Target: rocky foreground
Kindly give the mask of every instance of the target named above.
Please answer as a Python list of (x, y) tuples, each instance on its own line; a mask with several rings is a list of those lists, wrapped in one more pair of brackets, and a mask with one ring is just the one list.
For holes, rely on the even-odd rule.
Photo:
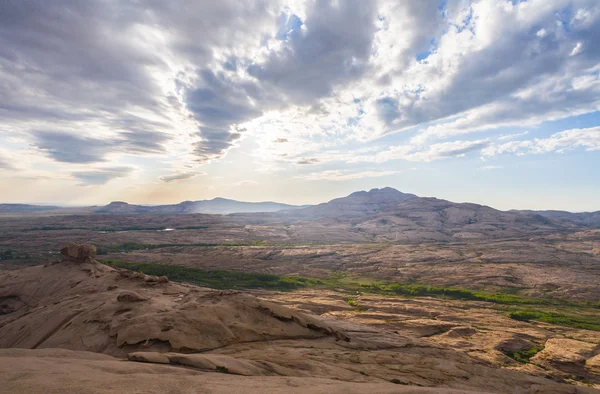
[(460, 352), (441, 347), (403, 333), (311, 315), (239, 291), (218, 291), (170, 282), (165, 278), (111, 268), (96, 261), (94, 247), (71, 245), (61, 250), (65, 258), (61, 262), (0, 273), (0, 386), (4, 392), (48, 393), (53, 392), (161, 392), (262, 393), (266, 392), (423, 393), (431, 392), (466, 393), (589, 393), (600, 392), (591, 388), (563, 384), (541, 377), (499, 368)]

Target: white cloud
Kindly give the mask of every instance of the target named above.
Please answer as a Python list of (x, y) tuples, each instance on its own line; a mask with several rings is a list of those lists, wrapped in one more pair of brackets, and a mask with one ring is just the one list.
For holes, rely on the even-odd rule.
[(253, 180), (241, 180), (243, 181), (239, 181), (232, 184), (235, 186), (243, 186), (256, 185), (259, 183)]
[(588, 151), (600, 151), (600, 127), (594, 127), (583, 129), (573, 129), (555, 133), (547, 138), (536, 138), (531, 140), (519, 141), (513, 141), (502, 144), (492, 144), (481, 151), (483, 157), (493, 156), (508, 153), (513, 153), (518, 155), (531, 154), (554, 153), (559, 153), (578, 148), (582, 148)]
[(481, 171), (488, 171), (492, 170), (501, 169), (504, 167), (500, 166), (492, 165), (489, 165), (485, 166), (478, 168)]
[(325, 170), (327, 171), (316, 172), (304, 175), (300, 175), (293, 177), (297, 179), (308, 180), (314, 181), (315, 180), (338, 181), (342, 181), (359, 179), (364, 178), (370, 178), (387, 176), (397, 174), (400, 172), (398, 171), (374, 171), (352, 172), (337, 170)]
[[(600, 110), (600, 5), (597, 0), (496, 0), (450, 1), (440, 10), (440, 0), (404, 1), (256, 1), (242, 7), (234, 0), (187, 2), (183, 7), (175, 2), (101, 2), (93, 0), (78, 3), (57, 0), (48, 8), (40, 1), (38, 7), (10, 1), (0, 4), (0, 109), (0, 137), (19, 146), (0, 158), (0, 168), (10, 166), (29, 176), (42, 173), (35, 168), (50, 168), (49, 173), (96, 173), (96, 182), (105, 179), (95, 172), (98, 161), (124, 168), (132, 161), (158, 156), (174, 173), (162, 176), (153, 165), (139, 170), (153, 172), (146, 178), (170, 183), (191, 178), (206, 164), (222, 158), (234, 147), (251, 138), (251, 156), (267, 169), (308, 163), (316, 167), (332, 161), (363, 163), (397, 160), (424, 162), (453, 158), (481, 151), (482, 156), (554, 152), (580, 147), (597, 151), (593, 136), (563, 132), (548, 139), (518, 141), (525, 133), (498, 137), (457, 137), (507, 127), (536, 127), (542, 123)], [(392, 139), (366, 153), (356, 146), (402, 130), (417, 134), (403, 146)]]
[(172, 174), (160, 176), (159, 179), (164, 182), (166, 183), (181, 182), (189, 180), (201, 175), (205, 175), (205, 173), (199, 172), (178, 172)]

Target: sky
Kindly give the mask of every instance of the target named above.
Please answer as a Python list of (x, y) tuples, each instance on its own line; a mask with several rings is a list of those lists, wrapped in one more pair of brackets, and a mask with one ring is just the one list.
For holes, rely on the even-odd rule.
[(319, 203), (360, 190), (388, 186), (419, 195), (483, 204), (502, 209), (562, 209), (574, 211), (600, 211), (600, 3), (596, 0), (259, 0), (179, 1), (141, 0), (7, 0), (0, 2), (0, 201), (75, 205), (104, 204), (114, 200), (152, 204), (225, 197), (248, 201), (276, 201), (295, 204)]

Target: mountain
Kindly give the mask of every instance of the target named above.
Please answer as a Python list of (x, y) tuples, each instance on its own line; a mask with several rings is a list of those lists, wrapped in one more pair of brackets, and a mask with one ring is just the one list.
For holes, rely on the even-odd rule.
[(273, 202), (245, 202), (222, 198), (215, 198), (211, 200), (191, 201), (185, 201), (178, 204), (152, 206), (138, 205), (134, 205), (123, 202), (117, 201), (95, 210), (96, 213), (120, 214), (188, 214), (193, 213), (216, 214), (245, 213), (275, 212), (282, 210), (291, 210), (301, 208), (305, 206), (297, 206)]
[(286, 213), (294, 217), (303, 218), (327, 218), (358, 217), (384, 211), (392, 210), (401, 203), (410, 199), (417, 198), (415, 194), (403, 193), (393, 188), (387, 187), (379, 189), (375, 188), (367, 192), (363, 191), (355, 192), (346, 197), (334, 199), (326, 203), (299, 209)]
[(0, 213), (27, 213), (46, 212), (54, 210), (60, 209), (60, 207), (54, 206), (46, 206), (23, 204), (0, 204)]
[(96, 207), (70, 207), (52, 206), (42, 205), (20, 204), (0, 204), (0, 214), (39, 214), (43, 213), (62, 214), (84, 214), (93, 212)]
[(560, 221), (569, 221), (577, 223), (583, 225), (591, 227), (595, 227), (600, 228), (600, 211), (590, 212), (574, 213), (566, 211), (550, 210), (543, 211), (525, 210), (520, 210), (516, 212), (541, 215), (547, 218)]
[(294, 242), (323, 242), (323, 240), (339, 242), (381, 242), (446, 241), (457, 239), (507, 238), (540, 235), (559, 232), (579, 231), (586, 228), (583, 224), (570, 221), (552, 219), (536, 213), (509, 211), (501, 211), (487, 206), (470, 203), (457, 203), (441, 199), (420, 197), (390, 188), (385, 188), (353, 193), (347, 197), (335, 199), (327, 203), (292, 211), (285, 211), (275, 214), (257, 216), (250, 214), (242, 216), (245, 221), (257, 225), (272, 226), (279, 222), (285, 229), (284, 233)]

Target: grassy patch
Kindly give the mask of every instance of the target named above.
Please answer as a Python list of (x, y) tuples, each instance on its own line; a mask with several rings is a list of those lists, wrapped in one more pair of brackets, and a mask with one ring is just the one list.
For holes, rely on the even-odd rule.
[(358, 306), (358, 302), (355, 300), (350, 299), (346, 301), (349, 306), (356, 307)]
[(21, 230), (22, 232), (43, 231), (51, 231), (70, 230), (84, 230), (87, 228), (81, 227), (76, 227), (56, 226), (40, 226), (42, 227), (37, 227), (29, 228)]
[[(334, 274), (328, 278), (317, 278), (294, 276), (285, 276), (217, 270), (206, 270), (168, 265), (144, 263), (131, 263), (112, 260), (107, 260), (105, 264), (153, 275), (169, 277), (173, 281), (186, 282), (218, 289), (228, 289), (237, 288), (288, 291), (305, 288), (323, 288), (346, 291), (354, 294), (367, 293), (409, 297), (418, 296), (457, 299), (468, 301), (482, 301), (495, 304), (494, 309), (504, 310), (510, 318), (522, 321), (541, 321), (556, 325), (600, 331), (600, 320), (597, 309), (585, 304), (553, 299), (528, 298), (502, 293), (488, 293), (456, 288), (446, 288), (412, 284), (362, 283), (340, 274)], [(348, 305), (354, 307), (358, 313), (368, 310), (360, 306), (358, 300), (346, 299)], [(557, 311), (528, 310), (534, 306), (538, 309), (551, 309)]]
[(165, 230), (165, 226), (129, 226), (125, 227), (95, 227), (91, 229), (92, 231), (105, 232), (110, 232), (133, 231), (156, 231)]
[(387, 284), (373, 283), (371, 284), (362, 284), (360, 287), (367, 291), (379, 293), (412, 296), (440, 296), (455, 299), (490, 302), (495, 303), (515, 305), (516, 304), (553, 304), (559, 302), (555, 300), (535, 298), (531, 298), (510, 294), (495, 292), (497, 293), (487, 293), (467, 289), (439, 287), (413, 284)]
[(600, 321), (597, 316), (579, 316), (567, 315), (562, 313), (539, 311), (513, 311), (508, 314), (508, 317), (516, 320), (528, 322), (533, 321), (543, 322), (556, 325), (591, 330), (596, 331), (600, 331)]
[[(131, 263), (112, 260), (107, 260), (106, 264), (154, 275), (164, 275), (174, 280), (201, 284), (217, 288), (229, 288), (233, 287), (274, 289), (279, 288), (286, 290), (305, 287), (321, 287), (339, 289), (356, 292), (362, 292), (380, 294), (410, 296), (428, 296), (475, 301), (482, 301), (509, 305), (530, 304), (552, 305), (560, 301), (554, 300), (520, 297), (521, 296), (499, 293), (484, 293), (466, 289), (437, 287), (413, 284), (404, 284), (364, 283), (342, 275), (333, 275), (325, 279), (291, 276), (281, 276), (220, 270), (210, 271), (179, 266), (145, 263)], [(108, 247), (98, 247), (98, 254), (104, 254), (112, 252), (175, 246), (248, 246), (248, 244), (232, 243), (180, 245), (174, 244), (140, 244), (132, 242)], [(357, 302), (353, 300), (346, 300), (350, 306), (357, 306)]]
[(254, 289), (258, 288), (271, 290), (288, 291), (296, 289), (316, 286), (324, 284), (319, 279), (302, 277), (288, 276), (280, 276), (265, 274), (247, 273), (230, 271), (214, 270), (210, 271), (177, 266), (154, 264), (140, 263), (130, 263), (111, 260), (106, 260), (102, 262), (113, 267), (123, 268), (135, 271), (140, 271), (150, 275), (165, 276), (174, 281), (186, 282), (218, 289), (244, 288), (249, 289)]
[(525, 350), (514, 352), (506, 352), (505, 354), (510, 357), (519, 362), (524, 363), (529, 363), (531, 358), (544, 349), (544, 345), (534, 345), (532, 348)]
[(139, 250), (151, 250), (172, 247), (217, 247), (221, 246), (232, 247), (270, 246), (286, 247), (303, 246), (310, 245), (311, 244), (270, 244), (263, 241), (251, 241), (249, 242), (230, 242), (208, 243), (178, 244), (174, 243), (168, 244), (149, 244), (133, 242), (129, 242), (111, 245), (97, 245), (97, 254), (102, 255), (112, 253), (136, 251)]

